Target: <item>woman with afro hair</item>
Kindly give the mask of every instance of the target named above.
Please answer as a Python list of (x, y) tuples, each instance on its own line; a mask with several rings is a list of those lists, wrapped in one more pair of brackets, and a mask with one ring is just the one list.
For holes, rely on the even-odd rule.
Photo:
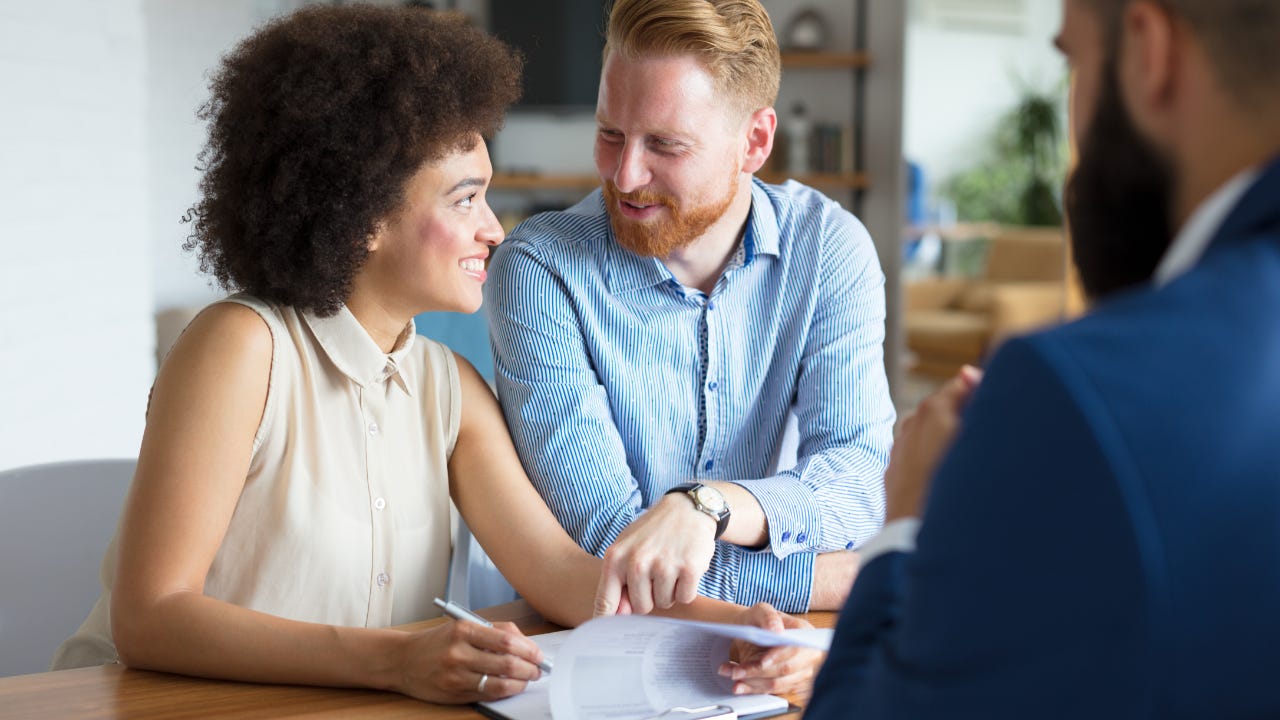
[[(520, 61), (505, 45), (451, 15), (411, 8), (315, 6), (270, 23), (224, 57), (200, 117), (210, 122), (199, 201), (187, 216), (194, 229), (186, 245), (231, 295), (201, 311), (171, 350), (154, 384), (133, 487), (102, 572), (107, 589), (79, 631), (59, 649), (55, 668), (117, 662), (140, 668), (245, 681), (381, 688), (436, 702), (470, 702), (513, 695), (539, 676), (540, 649), (513, 626), (449, 622), (412, 633), (389, 627), (439, 615), (431, 601), (444, 593), (450, 554), (450, 499), (513, 586), (550, 621), (571, 626), (590, 618), (601, 562), (572, 543), (525, 477), (494, 395), (473, 367), (442, 345), (415, 335), (412, 317), (427, 310), (474, 312), (480, 307), (486, 257), (504, 233), (484, 199), (492, 170), (485, 143), (519, 93)], [(776, 691), (796, 688), (811, 676), (816, 660), (763, 663), (763, 649), (741, 656), (746, 690)], [(676, 611), (696, 617), (778, 626), (780, 615), (766, 605), (749, 609), (702, 598)]]

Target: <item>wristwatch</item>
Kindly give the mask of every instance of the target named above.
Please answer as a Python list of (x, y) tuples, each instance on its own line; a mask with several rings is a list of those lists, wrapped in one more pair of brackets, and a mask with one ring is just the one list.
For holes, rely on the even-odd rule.
[(716, 520), (717, 524), (714, 538), (718, 539), (728, 527), (730, 516), (729, 506), (723, 494), (715, 488), (696, 482), (677, 485), (669, 490), (664, 494), (684, 493), (691, 499), (696, 509)]

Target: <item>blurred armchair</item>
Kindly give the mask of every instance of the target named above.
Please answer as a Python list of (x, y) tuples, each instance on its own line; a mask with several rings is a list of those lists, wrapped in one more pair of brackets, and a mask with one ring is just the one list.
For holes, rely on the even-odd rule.
[(952, 375), (964, 364), (980, 364), (1006, 337), (1060, 321), (1063, 316), (1066, 290), (1064, 232), (1059, 228), (1022, 228), (1004, 227), (994, 232), (988, 241), (984, 269), (979, 278), (931, 278), (905, 283), (905, 302), (906, 345), (915, 358), (912, 372), (942, 378)]

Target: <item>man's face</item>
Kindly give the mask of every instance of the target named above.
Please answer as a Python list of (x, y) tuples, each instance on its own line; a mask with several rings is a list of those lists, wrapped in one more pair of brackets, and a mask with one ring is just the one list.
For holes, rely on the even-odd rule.
[(595, 161), (603, 186), (605, 204), (618, 243), (639, 255), (662, 258), (696, 240), (725, 213), (740, 189), (744, 130), (742, 121), (716, 91), (713, 78), (690, 56), (655, 57), (627, 60), (612, 52), (604, 63), (598, 99)]
[(1108, 48), (1101, 19), (1086, 0), (1065, 0), (1063, 28), (1057, 42), (1071, 65), (1074, 80), (1071, 108), (1073, 133), (1079, 153), (1078, 163), (1067, 185), (1065, 203), (1071, 230), (1072, 249), (1085, 291), (1094, 300), (1148, 281), (1172, 241), (1173, 167), (1162, 152), (1137, 129), (1123, 101), (1117, 69), (1118, 48)]

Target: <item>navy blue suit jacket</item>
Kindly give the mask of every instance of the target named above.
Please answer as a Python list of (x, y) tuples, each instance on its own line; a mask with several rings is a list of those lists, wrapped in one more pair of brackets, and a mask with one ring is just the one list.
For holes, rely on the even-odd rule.
[(1164, 287), (1146, 287), (1115, 298), (1077, 322), (1012, 342), (997, 353), (963, 418), (963, 429), (935, 476), (915, 552), (883, 554), (863, 567), (840, 618), (832, 650), (817, 679), (807, 718), (1237, 718), (1280, 718), (1280, 161), (1266, 169), (1230, 214), (1197, 266)]

